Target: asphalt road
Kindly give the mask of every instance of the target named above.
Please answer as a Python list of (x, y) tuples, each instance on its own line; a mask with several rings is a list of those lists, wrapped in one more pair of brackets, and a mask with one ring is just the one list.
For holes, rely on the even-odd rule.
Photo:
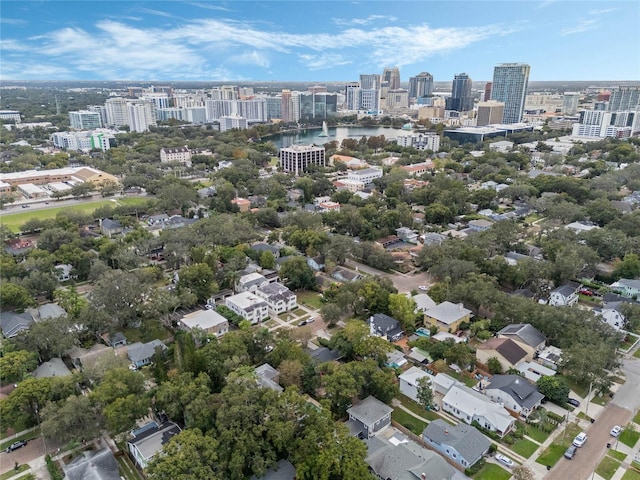
[(46, 441), (46, 452), (43, 437), (38, 437), (28, 441), (27, 445), (11, 452), (7, 453), (3, 450), (0, 454), (0, 474), (4, 473), (14, 468), (15, 462), (21, 465), (40, 457), (44, 456), (47, 453), (54, 453), (63, 444), (60, 444), (53, 439)]
[(615, 447), (615, 438), (610, 436), (609, 432), (614, 425), (625, 425), (631, 420), (633, 413), (629, 410), (612, 403), (600, 413), (596, 421), (586, 431), (588, 438), (583, 447), (577, 449), (577, 452), (572, 460), (568, 460), (562, 457), (556, 465), (543, 479), (548, 480), (588, 480), (603, 457), (607, 449), (606, 444), (610, 443)]

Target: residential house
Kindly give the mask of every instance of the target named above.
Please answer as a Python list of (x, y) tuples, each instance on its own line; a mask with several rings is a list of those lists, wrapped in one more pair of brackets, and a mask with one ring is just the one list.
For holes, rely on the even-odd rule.
[(491, 378), (489, 385), (483, 389), (485, 395), (489, 397), (492, 401), (496, 402), (508, 409), (526, 418), (537, 408), (541, 405), (544, 395), (538, 391), (538, 389), (528, 381), (518, 375), (496, 375)]
[(108, 333), (102, 336), (103, 340), (112, 348), (116, 348), (127, 345), (127, 340), (125, 336), (122, 332), (116, 332), (112, 334)]
[(562, 351), (560, 348), (553, 346), (547, 346), (545, 349), (538, 353), (538, 357), (537, 360), (540, 364), (553, 370), (557, 370), (560, 366), (562, 359)]
[(566, 225), (564, 228), (572, 231), (577, 234), (583, 233), (587, 232), (591, 230), (600, 228), (600, 227), (590, 222), (578, 221)]
[(422, 439), (434, 449), (466, 469), (472, 466), (487, 454), (491, 446), (491, 442), (488, 438), (475, 428), (469, 425), (462, 423), (453, 426), (440, 418), (429, 423), (422, 433)]
[(26, 312), (18, 313), (9, 311), (7, 312), (0, 312), (0, 328), (4, 337), (7, 338), (12, 338), (17, 336), (21, 332), (30, 328), (30, 326), (35, 322), (31, 314)]
[(498, 331), (497, 334), (498, 338), (509, 338), (514, 341), (527, 352), (526, 361), (532, 361), (537, 352), (545, 348), (546, 337), (543, 334), (530, 324), (511, 324)]
[(432, 172), (435, 168), (435, 163), (429, 161), (408, 165), (399, 167), (406, 172), (410, 176), (415, 177), (419, 177), (427, 173)]
[(128, 449), (134, 460), (141, 469), (145, 469), (153, 457), (161, 451), (163, 446), (170, 441), (173, 436), (179, 434), (181, 430), (175, 423), (168, 422), (158, 426), (154, 421), (131, 433), (133, 438), (127, 442)]
[(478, 362), (487, 365), (491, 358), (496, 358), (502, 367), (503, 371), (507, 371), (511, 368), (515, 368), (516, 365), (522, 361), (528, 360), (527, 352), (517, 343), (509, 338), (492, 338), (477, 346), (476, 351), (476, 357)]
[(238, 292), (255, 292), (259, 288), (268, 285), (269, 281), (262, 275), (256, 272), (247, 274), (240, 277), (237, 283), (236, 288)]
[(187, 331), (201, 331), (207, 334), (219, 337), (225, 334), (229, 331), (229, 323), (227, 319), (214, 310), (199, 310), (188, 314), (182, 317), (178, 323), (179, 327)]
[(440, 245), (448, 238), (440, 233), (430, 232), (424, 234), (420, 236), (420, 241), (426, 246)]
[(268, 388), (278, 392), (285, 391), (278, 383), (279, 379), (279, 371), (277, 370), (267, 363), (266, 363), (256, 367), (254, 371), (257, 377), (258, 384), (265, 388)]
[(471, 310), (467, 309), (461, 304), (456, 304), (446, 301), (438, 305), (425, 311), (424, 321), (425, 327), (435, 326), (440, 331), (447, 331), (454, 332), (459, 330), (460, 324), (464, 322), (469, 322), (471, 318)]
[(602, 318), (603, 321), (616, 330), (619, 330), (625, 327), (627, 320), (624, 315), (623, 311), (623, 307), (627, 302), (619, 301), (621, 302), (608, 302), (598, 309), (594, 309), (594, 313), (599, 314)]
[(168, 348), (166, 346), (161, 340), (156, 339), (146, 343), (138, 342), (128, 345), (127, 350), (127, 355), (132, 365), (138, 368), (151, 364), (157, 349), (164, 351)]
[(5, 243), (5, 252), (15, 257), (25, 255), (31, 250), (36, 247), (35, 242), (31, 240), (20, 238), (8, 240)]
[(333, 271), (331, 274), (331, 277), (341, 282), (353, 282), (364, 278), (364, 276), (357, 272), (338, 266)]
[(67, 480), (120, 480), (119, 464), (111, 450), (107, 447), (99, 450), (85, 450), (78, 456), (69, 463), (63, 466), (64, 476)]
[(76, 369), (81, 370), (95, 366), (98, 361), (104, 358), (112, 358), (116, 356), (116, 350), (105, 345), (96, 343), (90, 349), (79, 347), (75, 347), (65, 353), (70, 358), (73, 365)]
[(580, 285), (574, 282), (567, 282), (567, 283), (555, 289), (550, 293), (549, 304), (555, 306), (572, 306), (577, 303), (579, 298), (578, 294)]
[(446, 395), (451, 388), (456, 385), (465, 385), (456, 379), (447, 374), (443, 373), (437, 373), (433, 379), (432, 384), (434, 393), (442, 395)]
[(456, 343), (462, 343), (467, 342), (467, 338), (464, 336), (460, 336), (456, 335), (446, 332), (441, 331), (430, 337), (435, 341), (444, 342), (450, 340)]
[(472, 220), (468, 222), (468, 226), (471, 231), (478, 232), (486, 231), (490, 229), (493, 224), (493, 222), (487, 220), (481, 219), (479, 220)]
[(254, 291), (255, 295), (263, 299), (268, 304), (269, 312), (273, 315), (278, 315), (287, 311), (293, 310), (297, 308), (297, 297), (289, 288), (278, 282), (265, 285)]
[[(417, 347), (412, 347), (407, 357), (414, 363), (424, 365), (430, 364), (432, 360), (429, 356), (428, 352), (422, 350)], [(412, 335), (409, 339), (417, 338), (417, 335)]]
[(514, 425), (515, 420), (505, 408), (493, 402), (485, 396), (464, 385), (453, 385), (444, 397), (442, 403), (442, 410), (469, 424), (473, 422), (477, 422), (481, 427), (497, 433), (501, 437), (510, 432)]
[(39, 306), (32, 315), (36, 321), (53, 319), (57, 319), (62, 317), (66, 315), (67, 313), (63, 308), (58, 305), (54, 303), (48, 303)]
[(433, 377), (420, 368), (414, 366), (402, 373), (399, 377), (399, 386), (400, 392), (417, 402), (419, 402), (418, 395), (418, 381), (422, 378), (428, 378), (430, 383)]
[(332, 362), (340, 360), (342, 358), (342, 354), (336, 350), (332, 350), (326, 347), (320, 347), (315, 349), (308, 352), (312, 360), (315, 364), (319, 364), (328, 362)]
[(466, 475), (449, 464), (446, 460), (436, 453), (418, 444), (394, 428), (390, 428), (386, 433), (364, 440), (367, 447), (367, 456), (365, 460), (373, 474), (381, 480), (425, 480), (429, 479), (446, 480), (470, 480)]
[(418, 233), (411, 229), (407, 227), (401, 227), (396, 229), (396, 234), (402, 241), (415, 244), (419, 243), (419, 237)]
[(276, 468), (272, 469), (268, 469), (262, 476), (258, 477), (254, 475), (250, 477), (250, 480), (296, 480), (296, 470), (293, 464), (291, 464), (288, 460), (282, 459), (277, 462)]
[(349, 418), (347, 425), (354, 436), (361, 438), (371, 438), (377, 433), (383, 430), (391, 424), (391, 414), (393, 409), (373, 396), (369, 396), (356, 405), (350, 407), (347, 411)]
[(243, 212), (248, 212), (251, 206), (251, 202), (247, 199), (239, 197), (237, 197), (230, 201), (232, 205), (236, 205), (238, 209), (238, 211)]
[(315, 271), (320, 271), (324, 270), (325, 265), (323, 257), (320, 255), (318, 255), (314, 257), (307, 257), (307, 265), (312, 269)]
[(411, 297), (414, 301), (416, 305), (415, 313), (419, 312), (424, 313), (428, 310), (437, 306), (436, 302), (432, 300), (430, 296), (424, 293), (420, 293), (415, 295)]
[(169, 220), (169, 216), (165, 213), (162, 214), (152, 215), (147, 218), (147, 224), (148, 226), (161, 225), (165, 222)]
[(272, 253), (276, 259), (280, 257), (280, 248), (263, 242), (258, 242), (251, 245), (250, 249), (261, 254), (267, 251)]
[(259, 297), (253, 293), (247, 292), (243, 292), (226, 298), (225, 305), (235, 313), (247, 320), (252, 324), (258, 323), (269, 317), (269, 307), (267, 303)]
[(407, 364), (407, 360), (403, 352), (398, 350), (394, 350), (387, 353), (386, 358), (385, 366), (396, 369), (402, 368), (403, 366)]
[(62, 282), (70, 280), (77, 277), (77, 275), (72, 275), (71, 273), (73, 266), (69, 264), (61, 264), (55, 266), (56, 274), (58, 281)]
[(369, 318), (370, 334), (372, 336), (382, 337), (391, 342), (397, 341), (404, 336), (404, 332), (398, 320), (395, 319), (385, 314), (375, 314)]
[(556, 371), (542, 365), (540, 363), (524, 361), (517, 364), (515, 368), (519, 371), (521, 375), (529, 381), (535, 384), (543, 376), (554, 376), (556, 373)]
[(101, 233), (106, 236), (110, 238), (114, 235), (121, 233), (124, 229), (120, 222), (116, 220), (108, 219), (110, 218), (105, 218), (100, 221), (100, 225)]
[(640, 298), (640, 280), (632, 279), (628, 279), (622, 278), (617, 281), (611, 284), (610, 287), (614, 292), (617, 292), (624, 297), (631, 298)]
[(53, 357), (48, 361), (43, 363), (35, 369), (32, 375), (36, 378), (40, 378), (63, 377), (71, 375), (71, 372), (68, 368), (64, 363), (61, 358), (57, 357)]

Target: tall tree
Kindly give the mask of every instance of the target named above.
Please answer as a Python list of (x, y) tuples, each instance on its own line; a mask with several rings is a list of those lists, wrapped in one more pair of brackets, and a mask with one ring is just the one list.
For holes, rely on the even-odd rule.
[(169, 443), (163, 446), (163, 450), (160, 455), (156, 455), (147, 467), (147, 476), (153, 480), (181, 480), (204, 479), (216, 480), (221, 479), (218, 461), (218, 442), (209, 435), (205, 435), (198, 429), (187, 429), (172, 438)]

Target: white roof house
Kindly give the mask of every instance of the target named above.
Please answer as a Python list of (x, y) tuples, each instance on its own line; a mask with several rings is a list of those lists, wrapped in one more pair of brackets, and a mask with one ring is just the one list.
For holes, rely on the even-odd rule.
[(434, 378), (432, 383), (434, 388), (434, 391), (443, 395), (444, 395), (455, 385), (464, 385), (454, 378), (447, 374), (443, 373), (438, 373)]
[(253, 293), (249, 292), (243, 292), (229, 297), (225, 301), (225, 305), (234, 312), (253, 324), (257, 323), (269, 317), (269, 306), (265, 301)]
[(487, 397), (463, 385), (453, 385), (444, 397), (442, 402), (443, 410), (468, 424), (477, 421), (482, 427), (495, 432), (502, 437), (508, 433), (513, 427), (515, 420), (506, 409), (488, 399)]
[(418, 402), (418, 381), (422, 378), (428, 378), (430, 382), (434, 378), (423, 370), (414, 366), (407, 370), (399, 376), (399, 386), (400, 392), (417, 402)]
[(228, 320), (214, 310), (200, 310), (186, 315), (179, 321), (180, 326), (186, 330), (190, 330), (199, 329), (207, 333), (220, 336), (228, 332), (229, 328), (229, 324)]

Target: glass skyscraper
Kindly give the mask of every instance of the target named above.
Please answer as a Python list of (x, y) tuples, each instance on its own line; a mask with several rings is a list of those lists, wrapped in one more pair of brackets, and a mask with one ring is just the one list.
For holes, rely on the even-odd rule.
[(409, 81), (409, 97), (414, 98), (428, 97), (432, 96), (433, 88), (433, 77), (430, 73), (426, 72), (422, 72), (415, 77), (411, 77)]
[(466, 112), (473, 109), (472, 80), (465, 72), (454, 76), (452, 88), (452, 93), (451, 97), (446, 99), (446, 109), (461, 112)]
[(494, 68), (494, 72), (491, 95), (491, 99), (505, 103), (502, 123), (509, 124), (521, 122), (524, 108), (530, 70), (530, 65), (522, 63), (504, 63), (498, 65)]

